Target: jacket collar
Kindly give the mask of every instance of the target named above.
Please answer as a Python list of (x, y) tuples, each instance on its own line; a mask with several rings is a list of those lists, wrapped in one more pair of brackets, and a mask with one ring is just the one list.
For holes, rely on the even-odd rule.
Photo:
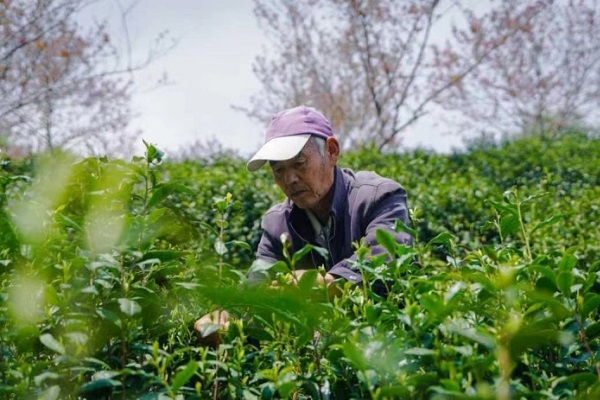
[(344, 207), (346, 203), (348, 190), (347, 183), (344, 178), (342, 171), (338, 166), (335, 166), (334, 175), (334, 184), (331, 208), (329, 213), (332, 214), (334, 221), (343, 214)]

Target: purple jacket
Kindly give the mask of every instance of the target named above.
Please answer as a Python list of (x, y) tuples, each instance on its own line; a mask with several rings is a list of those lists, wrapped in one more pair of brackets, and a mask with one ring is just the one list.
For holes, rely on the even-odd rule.
[[(406, 191), (395, 181), (380, 176), (373, 172), (362, 171), (355, 174), (352, 170), (335, 167), (334, 190), (330, 214), (333, 221), (328, 248), (329, 254), (326, 260), (313, 250), (295, 267), (299, 269), (314, 268), (323, 265), (330, 274), (358, 283), (362, 280), (361, 274), (353, 268), (349, 261), (356, 258), (352, 244), (364, 237), (366, 245), (372, 248), (372, 254), (381, 254), (384, 250), (376, 243), (375, 234), (377, 229), (384, 228), (394, 235), (399, 243), (412, 245), (412, 237), (406, 233), (397, 233), (393, 231), (394, 222), (399, 219), (409, 226)], [(283, 203), (277, 204), (267, 211), (262, 221), (263, 234), (257, 249), (257, 259), (269, 262), (275, 262), (283, 259), (283, 249), (280, 236), (286, 232), (291, 242), (291, 253), (298, 251), (308, 243), (319, 246), (315, 240), (315, 232), (305, 212), (294, 205), (289, 198)]]

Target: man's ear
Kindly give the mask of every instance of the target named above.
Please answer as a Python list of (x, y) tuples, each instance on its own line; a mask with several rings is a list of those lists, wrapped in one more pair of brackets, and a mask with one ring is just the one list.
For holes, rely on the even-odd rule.
[(340, 148), (339, 143), (336, 138), (332, 137), (328, 137), (326, 141), (326, 151), (332, 161), (335, 163), (337, 162), (340, 152)]

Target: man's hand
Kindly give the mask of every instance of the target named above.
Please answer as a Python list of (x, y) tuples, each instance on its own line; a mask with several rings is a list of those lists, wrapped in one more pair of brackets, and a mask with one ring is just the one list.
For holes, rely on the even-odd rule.
[[(322, 286), (327, 286), (332, 283), (335, 279), (333, 276), (328, 273), (326, 273), (324, 277), (322, 274), (318, 273), (317, 275), (317, 279), (315, 283), (315, 285)], [(311, 270), (303, 269), (301, 270), (297, 270), (293, 271), (293, 275), (294, 275), (296, 281), (299, 281), (304, 273)]]
[[(325, 287), (328, 289), (329, 297), (334, 297), (341, 293), (340, 289), (339, 289), (335, 283), (335, 277), (327, 272), (325, 275), (318, 273), (317, 278), (315, 282), (315, 287)], [(290, 283), (295, 284), (300, 281), (302, 275), (308, 271), (315, 271), (311, 269), (301, 269), (299, 270), (295, 270), (291, 272), (292, 278)], [(280, 287), (279, 283), (276, 279), (271, 282), (271, 287)]]
[(221, 310), (217, 310), (203, 316), (194, 323), (194, 328), (199, 344), (215, 348), (220, 344), (221, 332), (227, 330), (229, 326), (229, 321), (230, 317), (227, 311)]
[[(316, 280), (315, 285), (318, 286), (327, 286), (332, 283), (336, 279), (331, 275), (326, 272), (325, 276), (319, 273)], [(308, 269), (302, 269), (300, 270), (295, 270), (291, 272), (292, 278), (291, 283), (295, 283), (300, 281), (302, 275), (308, 271), (315, 271)], [(278, 287), (279, 285), (278, 280), (274, 280), (270, 283), (272, 287)]]

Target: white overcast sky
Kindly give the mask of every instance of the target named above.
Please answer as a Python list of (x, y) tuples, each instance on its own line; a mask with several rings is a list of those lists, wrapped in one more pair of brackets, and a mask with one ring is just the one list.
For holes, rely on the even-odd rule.
[[(247, 156), (260, 146), (267, 121), (263, 124), (249, 120), (243, 113), (231, 109), (232, 105), (246, 105), (251, 94), (259, 90), (259, 85), (252, 72), (252, 61), (268, 44), (254, 17), (252, 0), (139, 0), (129, 15), (127, 25), (134, 58), (143, 56), (160, 32), (169, 31), (169, 36), (178, 40), (178, 44), (170, 52), (136, 75), (136, 82), (141, 89), (134, 95), (134, 107), (138, 115), (132, 124), (136, 128), (142, 130), (144, 139), (168, 151), (173, 151), (198, 139), (217, 137), (226, 147), (234, 148)], [(416, 126), (406, 132), (404, 144), (408, 148), (418, 146), (432, 148), (438, 151), (449, 151), (452, 146), (460, 146), (461, 139), (444, 135), (434, 126)], [(118, 4), (127, 4), (127, 0), (105, 0), (104, 9), (95, 10), (94, 14), (99, 18), (104, 11), (120, 30)], [(165, 71), (172, 84), (151, 90), (143, 89), (151, 86)], [(141, 142), (137, 151), (143, 151)]]

